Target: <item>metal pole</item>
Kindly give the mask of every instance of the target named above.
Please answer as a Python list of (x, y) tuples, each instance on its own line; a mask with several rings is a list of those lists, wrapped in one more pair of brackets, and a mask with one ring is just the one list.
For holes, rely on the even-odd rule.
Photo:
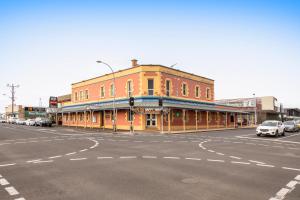
[(253, 97), (255, 102), (255, 115), (254, 124), (257, 125), (257, 100), (255, 96), (255, 93), (253, 93)]
[(20, 86), (18, 85), (10, 84), (12, 85), (8, 84), (7, 83), (7, 88), (8, 86), (11, 90), (11, 95), (10, 99), (11, 97), (12, 108), (11, 109), (12, 113), (12, 117), (14, 117), (14, 109), (15, 95), (15, 88), (17, 88)]
[(116, 91), (115, 90), (116, 90), (115, 83), (115, 73), (111, 66), (108, 64), (104, 62), (100, 61), (96, 61), (97, 63), (101, 63), (107, 66), (112, 71), (113, 77), (114, 91), (112, 92), (114, 92), (113, 95), (113, 132), (116, 132), (116, 115), (115, 100), (115, 95)]

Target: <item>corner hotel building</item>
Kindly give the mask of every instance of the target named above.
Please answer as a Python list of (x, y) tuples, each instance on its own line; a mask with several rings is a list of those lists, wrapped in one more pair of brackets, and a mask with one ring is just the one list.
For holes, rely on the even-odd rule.
[[(226, 128), (233, 128), (237, 126), (239, 120), (247, 124), (240, 123), (240, 127), (253, 124), (253, 117), (250, 113), (242, 111), (239, 107), (216, 104), (214, 101), (214, 80), (161, 65), (139, 65), (136, 60), (132, 60), (132, 67), (112, 73), (82, 81), (72, 84), (71, 100), (63, 104), (58, 114), (62, 121), (62, 125), (76, 127), (113, 129), (113, 112), (114, 96), (115, 94), (116, 122), (116, 129), (121, 130), (130, 130), (132, 120), (133, 129), (141, 131), (146, 130), (170, 132), (175, 131), (183, 131)], [(130, 113), (129, 98), (134, 96), (134, 105)], [(162, 105), (158, 104), (162, 98)], [(114, 85), (114, 75), (115, 77), (115, 88)]]

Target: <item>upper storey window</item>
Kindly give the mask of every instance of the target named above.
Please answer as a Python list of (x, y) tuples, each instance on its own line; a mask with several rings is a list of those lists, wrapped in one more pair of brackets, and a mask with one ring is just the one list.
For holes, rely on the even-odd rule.
[(75, 101), (78, 101), (78, 94), (79, 93), (75, 92), (74, 97)]
[(127, 84), (127, 93), (128, 97), (131, 97), (132, 95), (132, 81), (128, 81)]
[(197, 86), (195, 88), (195, 97), (198, 98), (200, 97), (200, 88), (201, 87)]
[(112, 96), (112, 98), (115, 94), (115, 89), (114, 84), (111, 84), (110, 87), (110, 96)]
[(103, 98), (104, 98), (105, 95), (104, 86), (101, 86), (100, 89), (100, 97)]
[(83, 100), (83, 91), (80, 91), (80, 95), (79, 99), (82, 100)]
[(153, 96), (154, 94), (154, 80), (152, 79), (148, 79), (148, 95)]
[(183, 96), (187, 96), (187, 85), (188, 84), (184, 83), (182, 85), (182, 94)]
[(170, 80), (166, 80), (166, 96), (170, 96)]
[(206, 97), (207, 99), (211, 99), (211, 89), (210, 88), (206, 88)]
[(89, 99), (89, 94), (88, 90), (85, 90), (85, 99)]

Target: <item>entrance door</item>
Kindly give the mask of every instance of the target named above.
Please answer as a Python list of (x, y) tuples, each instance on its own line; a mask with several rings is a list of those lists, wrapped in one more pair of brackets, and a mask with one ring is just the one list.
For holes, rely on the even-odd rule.
[(146, 127), (156, 127), (156, 114), (146, 114)]

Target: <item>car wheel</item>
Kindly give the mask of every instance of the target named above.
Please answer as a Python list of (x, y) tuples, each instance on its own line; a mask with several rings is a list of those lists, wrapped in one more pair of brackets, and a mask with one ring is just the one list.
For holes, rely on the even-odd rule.
[(278, 134), (278, 129), (275, 134), (275, 138), (276, 137), (280, 136)]
[(258, 137), (262, 135), (260, 134), (256, 134)]
[(281, 136), (285, 136), (285, 131), (284, 129), (281, 135)]

